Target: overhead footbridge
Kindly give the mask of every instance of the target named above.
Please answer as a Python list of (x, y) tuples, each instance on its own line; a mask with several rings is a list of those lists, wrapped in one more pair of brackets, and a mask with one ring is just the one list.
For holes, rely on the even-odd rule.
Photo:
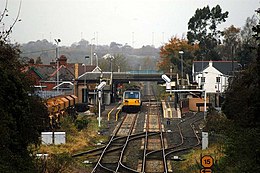
[[(101, 80), (112, 81), (118, 83), (126, 83), (130, 81), (156, 81), (160, 83), (164, 83), (163, 79), (160, 77), (165, 73), (152, 70), (148, 70), (140, 71), (136, 70), (138, 71), (120, 72), (87, 72), (78, 77), (79, 78), (75, 80), (79, 82), (85, 82), (83, 81), (90, 82), (100, 82)], [(173, 76), (172, 81), (176, 80), (176, 75), (171, 75)]]

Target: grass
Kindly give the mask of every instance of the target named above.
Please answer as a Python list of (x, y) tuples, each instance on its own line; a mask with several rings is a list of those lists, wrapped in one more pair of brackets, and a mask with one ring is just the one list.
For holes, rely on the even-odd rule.
[(201, 168), (202, 170), (201, 162), (200, 164), (201, 157), (205, 155), (209, 155), (213, 157), (214, 161), (214, 163), (217, 163), (220, 159), (220, 158), (224, 156), (222, 148), (223, 147), (219, 144), (214, 144), (209, 148), (205, 150), (197, 149), (198, 150), (193, 150), (188, 154), (183, 157), (184, 161), (174, 161), (173, 165), (174, 165), (176, 171), (174, 172), (178, 173), (182, 173), (186, 172), (193, 173), (198, 173)]
[(78, 130), (74, 123), (69, 119), (71, 118), (66, 117), (62, 119), (61, 123), (62, 128), (56, 131), (65, 131), (66, 133), (66, 144), (58, 145), (41, 145), (38, 150), (37, 153), (44, 153), (53, 154), (66, 153), (73, 154), (78, 152), (87, 150), (95, 147), (96, 144), (101, 141), (106, 141), (107, 137), (100, 135), (98, 135), (98, 129), (99, 131), (98, 123), (95, 116), (87, 116), (82, 114), (78, 116), (78, 120), (83, 118), (88, 120), (88, 125), (81, 130)]

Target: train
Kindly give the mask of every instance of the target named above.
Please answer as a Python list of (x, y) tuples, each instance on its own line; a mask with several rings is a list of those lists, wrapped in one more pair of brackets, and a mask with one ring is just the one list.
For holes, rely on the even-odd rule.
[(123, 95), (122, 108), (122, 112), (139, 112), (141, 108), (142, 103), (141, 98), (141, 93), (139, 89), (130, 89), (125, 91), (124, 91)]
[(76, 113), (77, 115), (76, 109), (75, 107), (78, 102), (78, 98), (74, 95), (65, 95), (61, 96), (58, 96), (50, 98), (45, 101), (45, 105), (48, 111), (49, 121), (50, 119), (49, 125), (50, 123), (50, 128), (58, 128), (60, 124), (60, 118), (63, 116), (69, 115), (70, 116), (74, 119), (76, 118)]

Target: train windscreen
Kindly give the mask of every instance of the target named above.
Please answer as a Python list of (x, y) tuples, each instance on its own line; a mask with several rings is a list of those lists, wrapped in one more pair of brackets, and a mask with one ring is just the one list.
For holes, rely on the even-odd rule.
[(135, 92), (129, 91), (130, 92), (125, 92), (125, 99), (139, 99), (139, 92)]

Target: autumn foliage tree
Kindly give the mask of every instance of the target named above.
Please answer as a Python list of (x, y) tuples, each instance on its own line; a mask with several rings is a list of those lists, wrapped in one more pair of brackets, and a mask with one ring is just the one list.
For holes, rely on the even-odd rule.
[(181, 55), (180, 55), (179, 51), (183, 51), (184, 52), (183, 56), (184, 66), (184, 71), (185, 73), (189, 73), (191, 69), (191, 65), (194, 58), (194, 54), (197, 49), (198, 51), (198, 45), (194, 44), (194, 45), (189, 44), (187, 39), (180, 39), (176, 37), (174, 37), (170, 39), (169, 42), (160, 48), (160, 57), (161, 61), (158, 63), (158, 67), (159, 69), (164, 71), (165, 72), (171, 72), (169, 71), (171, 67), (173, 68), (173, 72), (177, 73), (181, 71)]
[(236, 54), (240, 48), (241, 43), (240, 32), (240, 28), (238, 28), (233, 25), (232, 25), (229, 27), (224, 29), (223, 34), (224, 38), (223, 43), (224, 46), (223, 47), (222, 53), (223, 51), (223, 55), (222, 59), (225, 60), (237, 60), (236, 55)]

